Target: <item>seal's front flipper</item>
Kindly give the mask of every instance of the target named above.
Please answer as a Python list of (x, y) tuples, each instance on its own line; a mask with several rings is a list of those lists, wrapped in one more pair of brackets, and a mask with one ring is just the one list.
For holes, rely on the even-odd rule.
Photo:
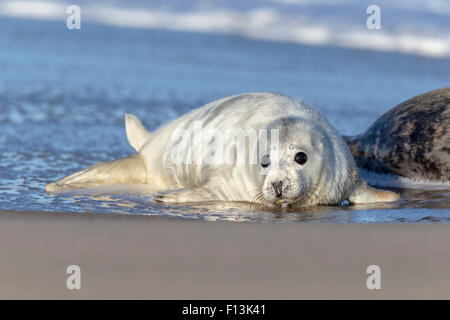
[(138, 152), (142, 147), (150, 138), (150, 133), (146, 129), (140, 120), (136, 116), (129, 114), (125, 114), (125, 122), (126, 132), (127, 138), (131, 146)]
[(125, 158), (107, 162), (102, 162), (83, 170), (79, 171), (53, 183), (48, 184), (46, 187), (46, 192), (61, 192), (66, 190), (88, 188), (103, 186), (123, 184), (144, 184), (147, 180), (147, 172), (145, 164), (140, 154), (135, 154), (126, 158)]
[(373, 188), (369, 186), (363, 180), (360, 184), (355, 187), (349, 196), (349, 202), (356, 204), (368, 203), (381, 202), (390, 202), (398, 200), (401, 197), (397, 193), (385, 190), (381, 190)]
[(218, 193), (220, 189), (213, 187), (212, 183), (210, 182), (203, 185), (197, 187), (191, 188), (186, 188), (174, 190), (163, 192), (158, 193), (154, 195), (152, 201), (160, 203), (198, 203), (205, 202), (222, 200)]

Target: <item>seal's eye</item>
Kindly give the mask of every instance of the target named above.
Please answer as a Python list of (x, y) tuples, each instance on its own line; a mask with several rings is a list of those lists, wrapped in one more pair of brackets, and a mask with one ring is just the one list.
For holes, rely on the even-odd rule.
[(261, 166), (264, 168), (268, 167), (270, 164), (270, 159), (269, 154), (268, 156), (267, 154), (263, 156), (261, 160)]
[(306, 154), (303, 152), (299, 152), (295, 155), (295, 159), (294, 159), (298, 164), (303, 165), (307, 162), (308, 158)]

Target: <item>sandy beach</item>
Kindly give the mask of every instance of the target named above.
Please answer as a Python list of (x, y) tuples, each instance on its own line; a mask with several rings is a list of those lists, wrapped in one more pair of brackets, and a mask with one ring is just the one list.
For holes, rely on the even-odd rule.
[[(205, 222), (144, 216), (58, 213), (2, 212), (0, 218), (0, 298), (51, 299), (87, 299), (100, 298), (119, 299), (274, 299), (335, 298), (345, 299), (450, 298), (450, 249), (448, 241), (449, 224), (369, 225)], [(375, 264), (381, 267), (381, 290), (368, 290), (366, 286), (366, 267)], [(66, 285), (66, 267), (75, 264), (81, 268), (81, 290), (67, 290)]]

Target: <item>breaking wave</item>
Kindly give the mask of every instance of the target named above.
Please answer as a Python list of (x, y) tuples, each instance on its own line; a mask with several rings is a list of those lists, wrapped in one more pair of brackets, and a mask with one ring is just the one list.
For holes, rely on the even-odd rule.
[[(126, 8), (96, 0), (96, 1), (80, 1), (83, 23), (90, 22), (123, 27), (166, 29), (182, 31), (233, 34), (248, 38), (271, 41), (290, 42), (309, 45), (328, 46), (397, 52), (437, 58), (450, 58), (450, 35), (446, 21), (450, 20), (450, 6), (441, 1), (427, 1), (425, 6), (415, 1), (399, 1), (394, 9), (402, 14), (399, 19), (409, 12), (410, 17), (393, 25), (394, 18), (386, 21), (387, 27), (383, 26), (381, 30), (368, 30), (365, 24), (366, 14), (364, 8), (364, 1), (356, 8), (347, 1), (270, 0), (266, 0), (242, 10), (232, 1), (223, 6), (214, 2), (218, 6), (193, 5), (189, 8), (181, 8), (162, 6), (150, 7), (139, 2), (130, 1), (130, 6)], [(0, 16), (65, 21), (68, 15), (65, 10), (69, 4), (63, 1), (3, 1), (0, 5)], [(385, 1), (378, 1), (383, 4), (382, 11), (387, 6), (394, 6)], [(442, 19), (437, 22), (433, 15), (438, 15)], [(317, 7), (326, 8), (321, 11)], [(192, 1), (198, 4), (202, 1)]]

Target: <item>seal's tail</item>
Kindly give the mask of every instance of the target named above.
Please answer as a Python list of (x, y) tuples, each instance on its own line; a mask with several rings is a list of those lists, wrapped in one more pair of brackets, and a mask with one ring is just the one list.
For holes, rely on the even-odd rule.
[(130, 114), (125, 114), (125, 126), (127, 138), (131, 146), (138, 152), (144, 145), (149, 139), (151, 134), (147, 130), (139, 119), (135, 116)]
[(121, 184), (142, 184), (147, 182), (147, 172), (145, 163), (140, 154), (135, 154), (126, 158), (125, 158), (107, 162), (102, 162), (90, 167), (72, 174), (55, 182), (51, 183), (46, 186), (46, 191), (51, 193), (60, 192), (73, 189), (78, 189)]

